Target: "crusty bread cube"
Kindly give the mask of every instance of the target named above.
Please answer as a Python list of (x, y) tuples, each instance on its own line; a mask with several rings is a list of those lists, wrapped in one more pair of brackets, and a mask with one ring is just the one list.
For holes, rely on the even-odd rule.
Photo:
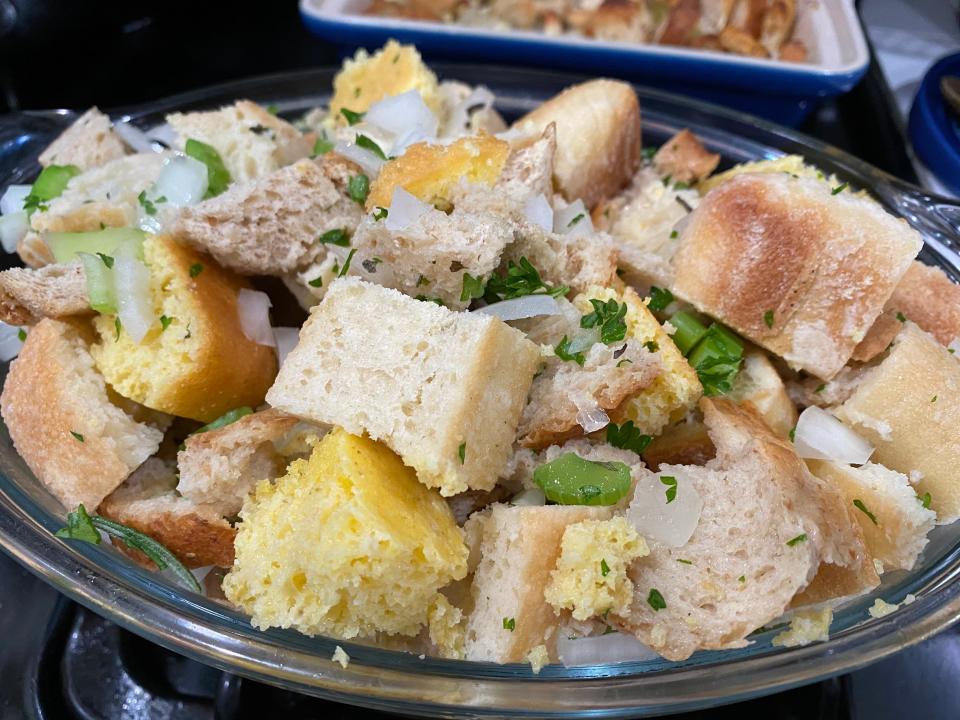
[(76, 262), (67, 264), (53, 264), (38, 269), (14, 268), (0, 272), (0, 321), (14, 325), (34, 324), (44, 317), (62, 318), (91, 312), (86, 286), (86, 279), (81, 263)]
[(887, 304), (887, 310), (894, 314), (898, 313), (917, 324), (920, 328), (930, 333), (943, 345), (947, 345), (960, 336), (960, 285), (954, 282), (939, 268), (929, 266), (919, 261), (914, 261), (900, 280)]
[(299, 344), (288, 356), (266, 399), (272, 406), (316, 423), (333, 425), (383, 441), (416, 470), (420, 481), (448, 496), (470, 489), (491, 489), (508, 458), (522, 407), (539, 361), (539, 349), (516, 330), (491, 315), (458, 313), (355, 278), (337, 279), (301, 330)]
[[(837, 487), (849, 504), (857, 508), (858, 512), (853, 513), (863, 532), (867, 546), (872, 556), (882, 562), (885, 568), (911, 570), (927, 542), (927, 534), (935, 525), (936, 513), (922, 505), (905, 475), (874, 463), (856, 467), (823, 461), (808, 461), (815, 475)], [(861, 507), (854, 505), (858, 500)]]
[(716, 450), (703, 422), (691, 417), (669, 426), (656, 436), (642, 454), (643, 460), (650, 469), (657, 471), (661, 465), (704, 465), (715, 457)]
[(309, 459), (292, 462), (285, 476), (273, 483), (264, 480), (243, 506), (236, 542), (236, 562), (222, 584), (228, 599), (251, 614), (251, 622), (259, 628), (292, 627), (306, 634), (331, 634), (343, 638), (372, 637), (376, 633), (416, 635), (425, 624), (439, 589), (467, 574), (467, 549), (448, 507), (437, 493), (424, 487), (395, 454), (378, 442), (351, 435), (338, 427), (316, 445)]
[(660, 176), (669, 177), (673, 182), (696, 183), (708, 176), (715, 170), (721, 158), (719, 154), (708, 152), (698, 138), (688, 129), (683, 129), (666, 141), (658, 150), (653, 158), (653, 165)]
[(868, 371), (849, 397), (835, 412), (838, 417), (850, 425), (876, 448), (871, 460), (913, 478), (920, 478), (915, 487), (919, 495), (929, 492), (932, 498), (930, 506), (937, 514), (937, 524), (948, 524), (960, 518), (960, 482), (957, 477), (957, 469), (960, 465), (960, 437), (957, 432), (960, 422), (960, 361), (930, 335), (908, 321), (896, 339), (887, 357), (876, 367)]
[[(103, 501), (99, 511), (103, 516), (142, 532), (164, 545), (188, 567), (231, 567), (234, 560), (234, 542), (236, 531), (217, 508), (197, 503), (176, 493), (177, 476), (175, 463), (152, 456)], [(126, 551), (139, 561), (152, 566), (151, 562), (135, 550), (127, 550), (123, 543), (116, 543), (119, 549)]]
[[(851, 356), (851, 360), (858, 363), (865, 363), (872, 360), (887, 349), (902, 327), (901, 323), (897, 316), (896, 312), (890, 309), (891, 298), (885, 310), (879, 315), (862, 340), (855, 348)], [(911, 266), (916, 265), (918, 261), (914, 261)]]
[(743, 174), (730, 179), (705, 196), (681, 233), (681, 244), (674, 258), (674, 293), (784, 359), (792, 366), (827, 380), (840, 371), (881, 312), (891, 293), (922, 245), (921, 236), (904, 221), (889, 214), (875, 201), (842, 189), (834, 191), (826, 183), (783, 174)]
[(553, 185), (554, 161), (557, 147), (556, 128), (555, 122), (547, 125), (540, 137), (525, 145), (514, 145), (511, 149), (500, 176), (495, 184), (495, 188), (509, 197), (543, 195), (546, 199), (553, 196)]
[(770, 360), (762, 351), (748, 349), (744, 354), (741, 368), (734, 381), (732, 390), (726, 396), (735, 402), (751, 404), (775, 434), (785, 439), (798, 420), (796, 408), (788, 394), (782, 379)]
[(640, 108), (635, 92), (629, 84), (617, 81), (598, 79), (570, 87), (518, 120), (513, 127), (529, 135), (540, 135), (552, 123), (556, 124), (557, 148), (555, 159), (555, 179), (559, 190), (570, 203), (579, 198), (590, 208), (603, 199), (614, 195), (626, 184), (636, 171), (640, 162)]
[(159, 429), (137, 421), (110, 401), (105, 380), (96, 369), (88, 348), (89, 338), (83, 329), (67, 322), (45, 319), (30, 329), (18, 358), (11, 365), (0, 398), (0, 409), (17, 451), (44, 486), (70, 511), (82, 503), (90, 513), (145, 460), (156, 452), (163, 437)]
[(125, 146), (114, 132), (109, 118), (95, 107), (89, 109), (64, 131), (41, 153), (38, 159), (42, 166), (57, 165), (72, 165), (85, 170), (103, 165), (125, 155)]
[(233, 181), (240, 182), (252, 180), (309, 155), (311, 148), (299, 131), (289, 123), (250, 100), (239, 100), (232, 105), (213, 111), (170, 114), (166, 119), (177, 134), (180, 150), (190, 138), (210, 145), (218, 152)]
[[(244, 335), (240, 322), (237, 297), (241, 288), (249, 287), (243, 279), (220, 267), (208, 257), (179, 244), (168, 236), (149, 236), (144, 244), (145, 261), (150, 271), (150, 290), (156, 317), (166, 316), (171, 321), (165, 329), (159, 321), (138, 344), (122, 327), (118, 334), (114, 316), (98, 315), (93, 322), (101, 340), (90, 349), (99, 370), (118, 393), (149, 407), (172, 415), (210, 422), (235, 407), (260, 405), (276, 373), (277, 357), (273, 348), (255, 343)], [(199, 272), (191, 269), (198, 265), (202, 268)]]
[(556, 612), (544, 597), (544, 590), (556, 565), (565, 528), (572, 523), (610, 518), (610, 508), (581, 506), (511, 506), (498, 504), (471, 519), (479, 536), (479, 563), (474, 574), (471, 590), (473, 608), (467, 619), (465, 657), (469, 660), (500, 662), (522, 662), (537, 645), (546, 645), (553, 656), (559, 619)]
[(330, 153), (317, 161), (303, 160), (269, 173), (250, 183), (236, 184), (219, 196), (180, 210), (169, 230), (179, 239), (198, 249), (209, 253), (223, 266), (247, 275), (284, 275), (325, 257), (326, 247), (319, 240), (328, 231), (340, 229), (351, 235), (363, 216), (362, 207), (347, 196), (346, 188), (350, 177), (360, 172), (357, 166)]

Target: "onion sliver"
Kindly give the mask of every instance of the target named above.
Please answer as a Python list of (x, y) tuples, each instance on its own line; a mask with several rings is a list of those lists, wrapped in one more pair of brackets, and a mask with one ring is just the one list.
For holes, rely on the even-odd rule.
[(542, 489), (538, 488), (532, 488), (522, 491), (516, 495), (510, 500), (510, 504), (517, 506), (542, 506), (546, 504), (546, 497)]
[(657, 660), (661, 657), (634, 637), (623, 633), (616, 632), (603, 635), (572, 639), (561, 633), (557, 639), (557, 651), (559, 658), (565, 667), (596, 665), (621, 662)]
[(0, 361), (6, 362), (17, 356), (23, 346), (23, 342), (20, 338), (21, 328), (1, 322), (0, 323)]
[(291, 327), (272, 327), (275, 340), (275, 345), (277, 349), (278, 359), (278, 365), (282, 366), (289, 353), (299, 343), (299, 329)]
[(156, 152), (162, 151), (162, 147), (154, 142), (146, 133), (130, 123), (128, 119), (123, 119), (113, 124), (113, 129), (117, 136), (126, 144), (137, 153)]
[(384, 161), (371, 152), (359, 146), (342, 142), (337, 142), (334, 148), (334, 152), (341, 156), (354, 162), (362, 168), (371, 179), (378, 175), (382, 166)]
[(237, 298), (238, 313), (243, 333), (250, 340), (260, 345), (276, 347), (276, 342), (272, 328), (270, 324), (269, 311), (271, 304), (269, 297), (263, 292), (243, 288), (239, 292)]
[(5, 252), (10, 253), (16, 252), (18, 244), (27, 233), (29, 229), (29, 223), (26, 211), (19, 211), (0, 216), (0, 242)]
[(494, 303), (478, 309), (474, 312), (497, 316), (504, 321), (508, 321), (543, 316), (562, 315), (563, 311), (558, 301), (549, 295), (538, 294), (530, 295)]
[(118, 254), (114, 258), (113, 273), (118, 314), (123, 327), (130, 336), (138, 343), (142, 340), (156, 320), (153, 311), (150, 289), (150, 272), (143, 263), (133, 257)]
[(431, 205), (426, 204), (400, 186), (394, 188), (388, 214), (384, 222), (388, 230), (395, 232), (399, 232), (408, 228), (422, 216), (433, 209)]
[(30, 194), (31, 185), (10, 185), (0, 199), (0, 214), (7, 215), (22, 211), (26, 197)]
[(151, 193), (151, 199), (163, 197), (168, 204), (174, 207), (182, 207), (194, 204), (202, 200), (208, 188), (208, 171), (206, 165), (191, 157), (179, 154), (170, 158), (163, 166)]
[(554, 211), (543, 194), (530, 197), (526, 202), (524, 212), (528, 221), (541, 227), (548, 232), (553, 231)]
[(868, 461), (874, 449), (866, 440), (845, 425), (831, 414), (816, 406), (810, 406), (800, 414), (794, 434), (794, 445), (797, 453), (801, 458), (827, 460), (843, 464), (862, 465)]
[(639, 533), (649, 540), (671, 547), (680, 547), (686, 544), (698, 526), (704, 502), (696, 489), (694, 481), (680, 467), (671, 467), (657, 475), (647, 475), (637, 482), (632, 500), (626, 514), (627, 519)]
[(478, 110), (490, 108), (495, 100), (494, 94), (487, 88), (483, 86), (478, 86), (452, 109), (444, 129), (444, 134), (448, 136), (457, 136), (469, 131), (471, 108), (475, 108)]
[(386, 130), (395, 136), (390, 155), (399, 155), (410, 145), (420, 141), (436, 139), (438, 129), (438, 119), (425, 103), (417, 90), (410, 90), (399, 95), (387, 97), (371, 106), (364, 116), (366, 122)]

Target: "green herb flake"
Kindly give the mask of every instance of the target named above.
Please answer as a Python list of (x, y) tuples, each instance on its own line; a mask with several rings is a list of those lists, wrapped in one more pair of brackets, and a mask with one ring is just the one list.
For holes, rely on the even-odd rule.
[(21, 327), (18, 331), (17, 335), (20, 342), (25, 342), (25, 341), (27, 337), (27, 331), (22, 328)]
[(55, 536), (62, 539), (72, 539), (97, 544), (101, 543), (101, 537), (93, 523), (83, 504), (79, 504), (75, 510), (68, 513), (66, 526), (56, 531)]
[(677, 491), (677, 479), (673, 476), (668, 476), (664, 475), (660, 477), (660, 482), (667, 486), (665, 493), (666, 499), (666, 504), (669, 504), (676, 499)]
[(677, 238), (679, 234), (677, 230), (672, 230), (670, 234), (670, 239), (675, 239)]
[(484, 286), (481, 278), (472, 276), (465, 271), (462, 278), (463, 284), (462, 291), (460, 297), (461, 302), (468, 302), (473, 299), (482, 297), (484, 293)]
[(792, 443), (795, 442), (795, 438), (796, 426), (795, 426), (790, 429), (790, 430), (788, 434), (789, 439)]
[(175, 318), (164, 315), (160, 317), (161, 328), (161, 332), (165, 331), (174, 320)]
[(740, 575), (737, 582), (744, 583), (746, 582), (746, 579), (744, 575)]
[(201, 434), (207, 432), (220, 429), (233, 423), (245, 416), (253, 413), (252, 407), (247, 406), (243, 406), (231, 410), (208, 424), (191, 433), (191, 435)]
[(190, 278), (196, 278), (199, 274), (203, 272), (204, 268), (203, 264), (199, 263), (195, 263), (190, 266), (189, 272)]
[(643, 160), (648, 161), (652, 160), (655, 155), (658, 148), (650, 146), (651, 147), (644, 147), (641, 152), (641, 156)]
[(585, 357), (583, 352), (576, 352), (572, 353), (569, 351), (570, 341), (565, 334), (563, 338), (554, 348), (555, 355), (562, 361), (572, 361), (577, 363), (578, 365), (583, 366), (585, 361)]
[(308, 282), (311, 287), (318, 288), (323, 286), (323, 276), (321, 275)]
[(643, 344), (644, 347), (651, 352), (656, 352), (659, 350), (659, 346), (657, 342), (652, 340), (644, 343)]
[(634, 424), (633, 420), (629, 420), (619, 426), (612, 422), (606, 426), (606, 438), (608, 443), (613, 446), (618, 448), (632, 451), (639, 455), (645, 451), (652, 441), (653, 438), (649, 435), (643, 434)]
[(916, 497), (920, 501), (923, 508), (929, 509), (932, 499), (931, 492), (926, 492), (921, 496)]
[(119, 341), (121, 332), (122, 324), (119, 316), (115, 316), (115, 342)]
[(29, 215), (37, 210), (44, 211), (48, 209), (47, 202), (60, 196), (66, 188), (70, 180), (81, 172), (80, 168), (73, 165), (49, 165), (41, 171), (24, 200), (23, 209), (27, 211)]
[(935, 395), (931, 398), (930, 402), (932, 403), (936, 403), (938, 397), (939, 396)]
[(362, 134), (357, 134), (355, 141), (356, 145), (370, 152), (384, 161), (389, 160), (378, 144), (367, 136)]
[(611, 298), (605, 302), (600, 300), (593, 299), (589, 300), (593, 308), (593, 312), (583, 316), (580, 322), (581, 327), (587, 329), (600, 327), (600, 341), (606, 344), (622, 341), (626, 337), (627, 327), (625, 319), (627, 308), (627, 303), (621, 304)]
[(793, 547), (802, 542), (806, 541), (808, 539), (807, 534), (803, 533), (786, 542), (787, 546)]
[(905, 323), (907, 320), (906, 316), (901, 312), (899, 310), (896, 314), (896, 319), (902, 323)]
[(665, 310), (674, 300), (674, 296), (670, 290), (652, 286), (650, 290), (650, 300), (647, 307), (652, 311), (656, 312)]
[(600, 569), (602, 577), (606, 577), (611, 571), (605, 559), (601, 559), (600, 564)]
[(340, 278), (345, 276), (349, 270), (351, 261), (357, 250), (356, 248), (352, 248), (349, 253), (343, 265), (337, 274), (337, 277)]
[(568, 222), (567, 228), (572, 228), (577, 224), (584, 219), (585, 215), (584, 213), (579, 213)]
[(193, 139), (188, 139), (185, 144), (184, 149), (185, 154), (201, 162), (207, 167), (208, 187), (204, 197), (209, 198), (217, 196), (224, 192), (232, 181), (232, 178), (217, 150), (211, 146)]
[(516, 626), (516, 622), (515, 618), (511, 617), (512, 618), (503, 617), (502, 623), (503, 629), (513, 632)]
[(624, 358), (619, 361), (618, 362), (616, 366), (618, 368), (628, 364), (633, 364), (633, 361), (628, 358)]
[(334, 149), (334, 143), (323, 137), (320, 137), (315, 141), (312, 153), (313, 158), (324, 155), (328, 153)]
[(276, 116), (279, 111), (278, 105), (274, 104), (268, 104), (265, 109), (270, 114)]
[(848, 183), (846, 181), (840, 185), (836, 187), (831, 190), (831, 195), (837, 195), (842, 192), (848, 187)]
[(874, 525), (878, 525), (878, 523), (875, 515), (868, 509), (863, 501), (859, 499), (853, 499), (853, 505), (868, 517)]
[(71, 430), (70, 433), (73, 437), (73, 438), (79, 442), (83, 443), (85, 442), (83, 434), (76, 432)]
[(465, 464), (466, 442), (462, 442), (458, 448), (458, 455), (461, 465)]
[(146, 193), (145, 189), (138, 194), (138, 203), (144, 208), (144, 212), (149, 216), (153, 216), (156, 215), (157, 211), (156, 205), (167, 201), (165, 195), (152, 200), (148, 199)]
[(349, 197), (360, 205), (364, 204), (369, 193), (369, 180), (367, 176), (363, 174), (359, 174), (350, 178), (347, 189)]
[(688, 360), (697, 373), (704, 390), (704, 394), (708, 396), (724, 395), (732, 390), (734, 381), (741, 367), (743, 356), (743, 345), (733, 333), (718, 323), (713, 323), (688, 356)]
[(103, 253), (97, 252), (96, 255), (100, 258), (103, 263), (108, 269), (112, 269), (114, 265), (114, 258), (110, 256)]
[(678, 558), (676, 562), (688, 565), (693, 565), (692, 561), (686, 559)]
[(680, 181), (674, 183), (674, 188), (676, 191), (685, 190), (689, 189), (690, 187), (689, 183)]
[(632, 483), (629, 467), (622, 462), (596, 462), (587, 460), (569, 451), (552, 461), (539, 466), (534, 470), (533, 480), (544, 492), (546, 498), (552, 502), (565, 505), (613, 505), (623, 498), (630, 490)]
[(415, 299), (426, 302), (431, 302), (436, 304), (442, 307), (445, 307), (444, 301), (437, 297), (432, 297), (424, 294), (420, 294), (415, 297)]
[(347, 121), (350, 126), (352, 126), (363, 120), (365, 113), (352, 111), (346, 108), (341, 108), (340, 112)]
[(569, 292), (569, 287), (565, 286), (554, 287), (543, 281), (539, 273), (526, 257), (521, 257), (519, 263), (508, 261), (507, 274), (503, 276), (494, 275), (488, 280), (484, 295), (485, 301), (490, 304), (503, 300), (511, 299), (536, 294), (547, 294), (555, 298), (565, 295)]
[(763, 319), (765, 324), (768, 328), (772, 328), (774, 323), (774, 310), (768, 310), (763, 314)]
[(346, 229), (331, 229), (323, 234), (318, 239), (321, 244), (329, 244), (344, 247), (348, 247), (350, 244), (350, 239)]
[(658, 611), (666, 609), (667, 605), (661, 593), (657, 589), (653, 588), (649, 592), (647, 600), (648, 603), (653, 610)]
[(826, 384), (824, 383), (825, 384), (820, 384), (815, 390), (814, 392), (819, 394), (820, 393), (826, 388)]
[(388, 217), (388, 210), (385, 208), (377, 206), (372, 214), (374, 220), (379, 221), (384, 219)]

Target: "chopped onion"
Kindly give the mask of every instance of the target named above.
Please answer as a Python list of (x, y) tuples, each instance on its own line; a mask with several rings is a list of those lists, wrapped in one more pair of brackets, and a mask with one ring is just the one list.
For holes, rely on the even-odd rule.
[(583, 428), (584, 432), (589, 433), (599, 430), (609, 425), (610, 419), (606, 412), (598, 406), (596, 400), (591, 396), (587, 396), (575, 394), (571, 394), (571, 398), (578, 411), (576, 418), (578, 424)]
[[(686, 544), (698, 526), (703, 506), (703, 502), (692, 479), (678, 466), (657, 475), (646, 475), (637, 482), (634, 495), (626, 514), (627, 519), (644, 538), (671, 547), (680, 547)], [(676, 485), (661, 481), (668, 476), (676, 479)]]
[(278, 365), (282, 366), (289, 353), (298, 344), (299, 338), (299, 328), (287, 327), (274, 327), (272, 330), (274, 335), (278, 358)]
[(527, 220), (533, 224), (541, 227), (548, 232), (552, 231), (554, 220), (554, 212), (544, 195), (541, 194), (528, 198), (524, 210)]
[(125, 255), (117, 254), (114, 258), (113, 273), (119, 317), (123, 327), (134, 340), (139, 343), (155, 323), (150, 291), (150, 274), (146, 266), (136, 258)]
[(566, 207), (555, 211), (553, 222), (553, 232), (575, 237), (593, 234), (594, 229), (590, 215), (582, 200), (579, 199)]
[(0, 242), (5, 252), (10, 253), (16, 252), (18, 244), (27, 233), (29, 229), (29, 223), (26, 211), (19, 211), (0, 216)]
[(31, 185), (10, 185), (0, 199), (0, 215), (9, 215), (23, 210), (26, 197), (30, 194)]
[(491, 108), (496, 98), (489, 89), (483, 86), (477, 86), (472, 92), (455, 106), (451, 111), (444, 129), (444, 134), (448, 136), (461, 134), (470, 130), (471, 108), (475, 111)]
[(276, 347), (276, 341), (270, 323), (269, 310), (272, 305), (268, 296), (262, 292), (244, 288), (239, 291), (237, 298), (237, 305), (242, 331), (248, 339), (260, 345)]
[(501, 301), (478, 309), (474, 312), (493, 315), (505, 321), (509, 321), (541, 316), (562, 315), (563, 311), (557, 300), (549, 295), (537, 294)]
[(130, 121), (128, 117), (113, 123), (113, 129), (123, 142), (136, 152), (141, 153), (162, 151), (163, 147), (153, 141), (146, 133), (135, 126)]
[(19, 327), (0, 322), (0, 361), (6, 362), (17, 356), (23, 346), (23, 342), (20, 338), (21, 328)]
[(382, 166), (384, 161), (371, 152), (354, 144), (350, 144), (340, 141), (335, 144), (334, 151), (339, 155), (354, 162), (361, 167), (368, 176), (372, 179), (378, 175)]
[(434, 208), (430, 205), (425, 203), (399, 186), (394, 189), (388, 214), (384, 222), (387, 228), (393, 232), (399, 232), (405, 230), (425, 214)]
[(168, 148), (178, 147), (178, 137), (176, 132), (169, 123), (163, 123), (149, 129), (146, 134), (156, 142)]
[(621, 662), (657, 660), (661, 657), (633, 636), (618, 632), (602, 635), (571, 639), (563, 633), (557, 639), (557, 651), (559, 658), (565, 667), (596, 665)]
[(149, 196), (154, 199), (161, 197), (166, 198), (166, 203), (174, 207), (182, 207), (194, 204), (202, 200), (208, 188), (208, 171), (205, 164), (189, 156), (177, 154), (169, 159), (164, 165), (160, 172), (152, 191)]
[(399, 95), (387, 97), (371, 106), (364, 116), (364, 121), (392, 133), (394, 138), (390, 154), (394, 156), (401, 154), (409, 146), (417, 142), (436, 139), (438, 129), (438, 119), (425, 103), (417, 90), (410, 90)]
[(862, 465), (868, 461), (874, 449), (866, 440), (845, 425), (831, 414), (816, 406), (810, 406), (800, 414), (794, 434), (794, 445), (797, 453), (801, 458), (827, 460), (843, 464)]
[(538, 488), (530, 488), (520, 492), (510, 500), (510, 504), (517, 506), (542, 506), (546, 504), (546, 497), (542, 489)]

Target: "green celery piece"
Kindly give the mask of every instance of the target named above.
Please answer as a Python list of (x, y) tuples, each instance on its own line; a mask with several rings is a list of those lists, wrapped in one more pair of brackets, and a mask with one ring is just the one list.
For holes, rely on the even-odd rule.
[(739, 339), (725, 327), (717, 323), (713, 323), (701, 340), (688, 357), (689, 363), (697, 372), (703, 386), (705, 395), (710, 396), (726, 394), (732, 390), (733, 383), (742, 363), (743, 353), (743, 346)]
[(198, 434), (222, 428), (235, 422), (245, 416), (253, 413), (252, 407), (243, 406), (228, 411), (223, 415), (190, 434)]
[(81, 173), (79, 168), (73, 165), (50, 165), (43, 169), (33, 184), (24, 204), (24, 208), (30, 213), (44, 203), (62, 195), (70, 179)]
[(86, 278), (86, 284), (90, 305), (93, 310), (103, 314), (117, 314), (117, 300), (113, 272), (103, 261), (99, 256), (86, 253), (77, 253), (83, 265)]
[(566, 505), (613, 505), (621, 499), (629, 492), (631, 485), (631, 474), (628, 466), (619, 462), (595, 462), (586, 460), (573, 453), (566, 453), (551, 462), (538, 466), (534, 472), (534, 481), (544, 492), (547, 498), (553, 502)]
[(707, 333), (708, 328), (689, 312), (678, 312), (671, 317), (669, 322), (676, 328), (676, 332), (671, 336), (675, 344), (682, 354), (687, 356), (690, 352)]
[[(68, 263), (82, 253), (93, 255), (100, 253), (111, 256), (129, 254), (140, 260), (144, 259), (143, 250), (144, 232), (133, 228), (108, 228), (99, 231), (81, 232), (52, 232), (44, 233), (43, 238), (51, 250), (57, 263)], [(118, 252), (121, 248), (125, 252)]]
[(226, 168), (220, 155), (216, 149), (209, 145), (193, 139), (187, 139), (184, 149), (185, 154), (205, 164), (208, 172), (208, 188), (204, 198), (214, 197), (225, 191), (232, 181), (231, 175)]

